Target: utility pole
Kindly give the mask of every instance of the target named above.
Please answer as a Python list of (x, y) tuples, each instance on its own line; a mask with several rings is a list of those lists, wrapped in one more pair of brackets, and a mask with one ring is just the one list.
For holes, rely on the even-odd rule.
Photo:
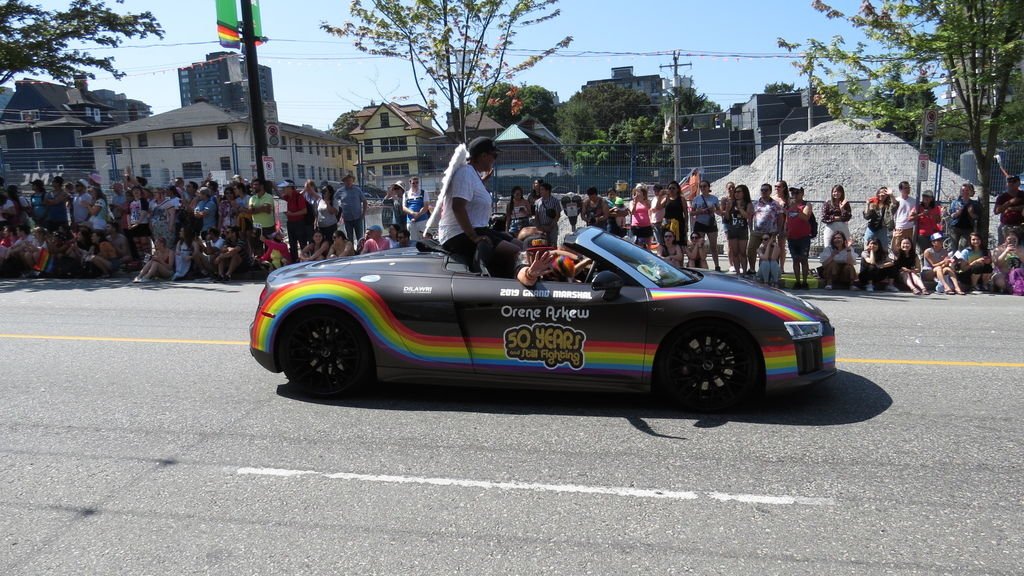
[(260, 180), (265, 179), (263, 159), (268, 153), (266, 131), (258, 64), (252, 5), (250, 0), (241, 0), (242, 32), (246, 67), (248, 78), (249, 102), (249, 111), (253, 137), (257, 175)]
[(680, 52), (677, 50), (673, 52), (673, 64), (659, 66), (659, 68), (672, 68), (673, 72), (672, 92), (673, 106), (673, 115), (672, 119), (673, 133), (672, 137), (673, 153), (673, 179), (677, 181), (680, 179), (680, 166), (679, 158), (680, 154), (679, 133), (678, 119), (679, 113), (679, 99), (677, 90), (678, 90), (682, 81), (679, 72), (679, 66), (690, 66), (692, 69), (692, 63), (679, 63)]
[(814, 66), (813, 59), (809, 60), (808, 79), (808, 102), (807, 125), (807, 129), (808, 131), (812, 129), (814, 125), (813, 120), (814, 94), (813, 77), (813, 70)]

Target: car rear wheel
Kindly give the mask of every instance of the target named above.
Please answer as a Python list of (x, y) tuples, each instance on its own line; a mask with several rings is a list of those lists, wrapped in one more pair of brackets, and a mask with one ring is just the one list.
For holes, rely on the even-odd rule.
[(720, 411), (734, 406), (749, 398), (756, 390), (759, 372), (759, 356), (750, 338), (737, 328), (729, 325), (715, 325), (709, 324), (685, 326), (672, 337), (660, 358), (658, 380), (661, 389), (676, 403), (686, 409), (704, 412)]
[(320, 308), (301, 312), (288, 321), (279, 343), (284, 365), (284, 371), (291, 384), (307, 395), (322, 397), (335, 396), (352, 393), (368, 384), (371, 375), (372, 355), (368, 341), (360, 325), (351, 318), (340, 313)]

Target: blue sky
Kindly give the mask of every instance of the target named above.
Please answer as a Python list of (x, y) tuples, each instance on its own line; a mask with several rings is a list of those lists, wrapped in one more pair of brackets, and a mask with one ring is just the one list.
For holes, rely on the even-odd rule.
[[(633, 66), (636, 75), (659, 74), (669, 77), (672, 71), (658, 67), (672, 64), (671, 55), (576, 55), (581, 51), (646, 53), (680, 50), (684, 53), (720, 52), (781, 54), (775, 38), (801, 41), (809, 37), (826, 39), (840, 33), (850, 41), (859, 36), (841, 21), (830, 21), (812, 9), (810, 0), (721, 0), (712, 3), (687, 0), (561, 0), (561, 15), (553, 20), (522, 30), (516, 39), (516, 48), (544, 49), (568, 34), (575, 37), (565, 56), (550, 57), (517, 78), (517, 82), (538, 84), (556, 92), (565, 102), (588, 80), (609, 77), (612, 67)], [(349, 40), (330, 36), (319, 29), (322, 20), (339, 25), (348, 19), (349, 0), (262, 0), (263, 29), (270, 42), (259, 49), (260, 64), (271, 65), (281, 121), (327, 128), (340, 113), (386, 99), (417, 103), (418, 98), (408, 62), (372, 57), (358, 52)], [(120, 9), (153, 11), (166, 32), (164, 40), (129, 40), (124, 48), (96, 53), (114, 55), (118, 67), (128, 75), (119, 81), (100, 71), (89, 87), (112, 89), (149, 103), (157, 114), (179, 107), (176, 68), (204, 59), (206, 53), (221, 50), (216, 41), (214, 0), (128, 1)], [(788, 59), (696, 55), (680, 59), (692, 65), (680, 69), (682, 74), (691, 76), (697, 89), (724, 107), (747, 99), (769, 82), (783, 81), (806, 85)], [(837, 0), (831, 3), (844, 12), (857, 9), (861, 0)], [(41, 0), (45, 8), (66, 7), (67, 1)]]

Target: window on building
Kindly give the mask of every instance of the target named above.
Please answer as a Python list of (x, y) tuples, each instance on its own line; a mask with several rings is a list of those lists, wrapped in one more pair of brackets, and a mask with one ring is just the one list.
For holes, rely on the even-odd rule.
[(122, 176), (121, 175), (119, 169), (112, 168), (108, 168), (107, 171), (108, 180), (112, 182), (116, 182), (120, 180)]
[(386, 128), (390, 127), (390, 120), (388, 112), (383, 112), (379, 115), (380, 121), (380, 128)]
[(297, 164), (299, 165), (296, 165), (297, 173), (297, 178), (301, 179), (305, 179), (306, 177), (306, 169), (305, 165), (301, 164)]
[(186, 162), (182, 164), (182, 175), (186, 180), (190, 179), (194, 179), (198, 180), (204, 178), (203, 170), (201, 162)]
[(364, 143), (364, 155), (372, 154), (374, 151), (374, 145), (372, 139), (367, 139)]
[(37, 162), (37, 170), (38, 172), (42, 172), (46, 171), (46, 166), (45, 161), (41, 160), (40, 160), (38, 161)]
[(137, 135), (138, 147), (142, 148), (148, 147), (148, 133), (141, 133)]
[(74, 146), (75, 147), (80, 149), (83, 145), (82, 130), (73, 130)]
[(324, 174), (323, 169), (324, 168), (320, 167), (318, 169), (318, 178), (321, 180), (323, 180)]
[(172, 141), (174, 147), (189, 147), (193, 146), (192, 136), (191, 132), (177, 132), (172, 134)]
[(352, 149), (350, 148), (346, 148), (345, 153), (346, 151), (346, 158), (348, 161), (352, 161)]
[(302, 152), (304, 151), (303, 144), (303, 140), (299, 138), (295, 138), (294, 141), (294, 147), (296, 152)]
[(330, 146), (331, 157), (333, 158), (336, 157), (336, 153), (337, 147), (335, 146)]
[(321, 155), (321, 145), (318, 141), (318, 143), (316, 143), (316, 155), (319, 156)]
[(0, 150), (7, 150), (8, 148), (6, 135), (0, 135)]
[(410, 174), (409, 166), (406, 162), (402, 164), (388, 164), (382, 166), (382, 173), (384, 177), (403, 176)]
[(39, 149), (43, 147), (42, 135), (41, 132), (33, 132), (33, 142), (34, 148)]
[(282, 177), (285, 178), (290, 178), (291, 176), (290, 171), (290, 167), (289, 163), (285, 162), (284, 161), (281, 165)]
[(101, 110), (98, 108), (93, 108), (92, 111), (92, 117), (94, 121), (99, 122), (102, 120), (101, 114)]
[(123, 154), (122, 142), (120, 138), (110, 139), (105, 140), (105, 147), (108, 155), (111, 154)]
[(40, 118), (39, 110), (20, 110), (20, 116), (21, 122), (26, 123), (37, 122)]
[(231, 162), (231, 158), (228, 156), (223, 156), (219, 158), (220, 162), (220, 170), (231, 171), (232, 169)]
[(280, 148), (283, 149), (287, 149), (287, 137), (286, 137), (282, 135), (280, 138)]
[(140, 175), (147, 178), (152, 178), (152, 170), (150, 164), (140, 164)]
[(407, 142), (407, 137), (403, 136), (401, 137), (394, 137), (381, 139), (381, 153), (404, 151), (408, 149)]
[(227, 126), (217, 126), (217, 140), (227, 140), (229, 137), (228, 130)]

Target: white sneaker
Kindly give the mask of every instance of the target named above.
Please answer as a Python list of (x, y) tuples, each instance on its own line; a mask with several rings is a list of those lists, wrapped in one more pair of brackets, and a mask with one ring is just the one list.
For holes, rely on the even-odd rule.
[(833, 288), (832, 284), (826, 284), (824, 287), (825, 290), (832, 290)]
[(866, 291), (869, 292), (874, 292), (875, 290), (874, 285), (872, 284), (868, 284), (866, 287)]

